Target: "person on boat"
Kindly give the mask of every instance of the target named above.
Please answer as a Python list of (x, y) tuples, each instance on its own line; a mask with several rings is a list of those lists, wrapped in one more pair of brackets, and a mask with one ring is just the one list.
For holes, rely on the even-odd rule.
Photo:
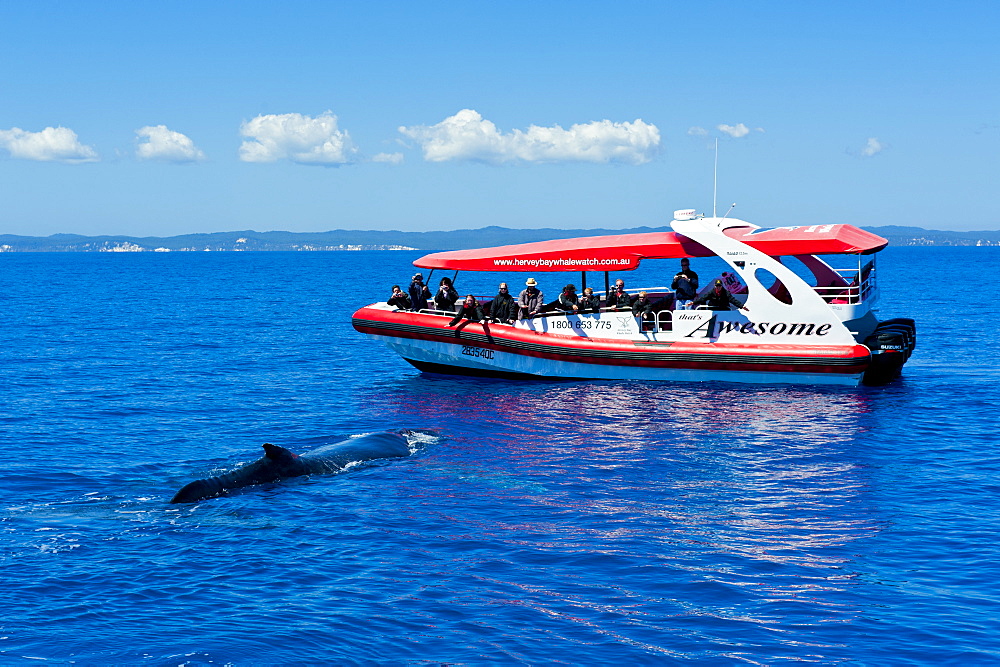
[(647, 291), (640, 291), (638, 295), (631, 305), (633, 316), (642, 318), (643, 322), (648, 322), (653, 320), (653, 302), (647, 295)]
[(403, 293), (399, 285), (392, 285), (392, 293), (390, 297), (387, 301), (387, 304), (401, 310), (412, 310), (412, 302), (410, 298), (407, 294)]
[(671, 286), (675, 293), (675, 310), (691, 309), (693, 300), (697, 297), (699, 285), (697, 273), (690, 269), (690, 262), (688, 258), (681, 258), (681, 271), (674, 276)]
[(423, 277), (421, 273), (416, 273), (413, 277), (410, 285), (408, 289), (409, 294), (412, 304), (412, 309), (416, 311), (427, 309), (429, 300), (432, 296), (428, 286), (423, 283)]
[(594, 313), (599, 312), (600, 306), (600, 298), (593, 293), (593, 289), (589, 287), (586, 287), (580, 296), (577, 304), (579, 313), (594, 312)]
[(451, 320), (447, 326), (451, 327), (459, 323), (463, 318), (473, 322), (483, 322), (486, 318), (480, 305), (474, 295), (470, 294), (465, 297), (465, 299), (463, 303), (455, 317)]
[(730, 305), (735, 306), (741, 310), (748, 311), (748, 309), (733, 296), (724, 286), (721, 280), (716, 279), (713, 285), (713, 289), (701, 296), (693, 300), (692, 305), (696, 307), (703, 304), (707, 304), (711, 310), (720, 311), (726, 311), (730, 310)]
[(564, 311), (571, 312), (576, 312), (579, 310), (578, 303), (579, 298), (576, 292), (575, 284), (567, 284), (564, 288), (558, 299), (557, 308)]
[(617, 279), (614, 288), (607, 298), (606, 306), (610, 308), (623, 309), (627, 309), (631, 307), (632, 298), (625, 290), (623, 279)]
[(456, 303), (460, 297), (457, 291), (454, 287), (450, 278), (443, 277), (440, 282), (438, 291), (434, 298), (435, 303), (438, 310), (454, 312)]
[(507, 283), (500, 283), (498, 290), (498, 294), (494, 298), (490, 306), (490, 317), (493, 322), (511, 325), (518, 316), (518, 308), (517, 303), (514, 298), (510, 295)]
[(544, 306), (544, 297), (542, 292), (537, 287), (537, 283), (534, 278), (528, 278), (525, 283), (526, 287), (519, 295), (517, 302), (519, 310), (519, 318), (524, 319), (536, 315)]

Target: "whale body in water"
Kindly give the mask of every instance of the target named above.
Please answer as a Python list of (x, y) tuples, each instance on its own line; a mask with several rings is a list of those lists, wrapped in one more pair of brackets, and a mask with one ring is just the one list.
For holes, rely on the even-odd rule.
[(321, 447), (306, 454), (298, 455), (285, 448), (268, 443), (262, 444), (266, 454), (260, 459), (224, 474), (194, 481), (181, 488), (172, 499), (170, 503), (189, 503), (224, 495), (235, 489), (305, 475), (341, 472), (348, 464), (380, 459), (406, 457), (412, 453), (408, 436), (419, 432), (404, 430), (368, 434)]

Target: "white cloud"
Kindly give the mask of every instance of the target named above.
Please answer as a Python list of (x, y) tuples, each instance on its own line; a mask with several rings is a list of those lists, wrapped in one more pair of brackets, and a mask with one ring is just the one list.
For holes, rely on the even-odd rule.
[(357, 152), (347, 132), (338, 129), (336, 116), (328, 111), (314, 118), (295, 113), (275, 115), (261, 115), (241, 125), (241, 135), (250, 139), (243, 142), (239, 150), (240, 160), (247, 162), (273, 162), (283, 158), (300, 164), (317, 165), (337, 165), (355, 162)]
[(379, 163), (387, 163), (395, 165), (401, 164), (404, 159), (403, 153), (395, 153), (379, 153), (372, 157), (371, 161)]
[(590, 162), (599, 163), (616, 162), (640, 164), (650, 161), (659, 151), (660, 137), (657, 127), (638, 119), (634, 122), (614, 123), (608, 120), (573, 125), (567, 130), (559, 126), (547, 127), (530, 126), (527, 131), (516, 130), (503, 135), (492, 122), (484, 119), (477, 111), (465, 109), (433, 126), (399, 127), (401, 133), (418, 141), (422, 147), (425, 160), (436, 162), (452, 160), (476, 160), (494, 163), (516, 162)]
[(98, 161), (98, 153), (91, 147), (81, 144), (76, 133), (68, 128), (60, 127), (56, 128), (48, 127), (39, 132), (29, 132), (16, 127), (9, 130), (0, 130), (0, 146), (9, 151), (11, 156), (15, 158), (39, 161), (55, 161), (72, 164)]
[(136, 155), (139, 159), (148, 160), (156, 160), (179, 163), (197, 162), (205, 159), (204, 153), (194, 145), (193, 141), (184, 134), (170, 130), (164, 125), (146, 126), (136, 131), (137, 137), (148, 140), (139, 144), (136, 151)]
[(871, 157), (883, 151), (885, 147), (876, 137), (871, 137), (867, 139), (866, 146), (862, 149), (861, 154), (864, 157)]
[[(725, 124), (721, 124), (717, 126), (718, 130), (734, 138), (741, 138), (749, 134), (750, 130), (745, 124), (739, 123), (738, 125), (732, 126)], [(761, 128), (760, 131), (764, 131)]]
[(708, 135), (708, 131), (704, 128), (697, 126), (693, 126), (687, 130), (687, 136), (704, 137)]

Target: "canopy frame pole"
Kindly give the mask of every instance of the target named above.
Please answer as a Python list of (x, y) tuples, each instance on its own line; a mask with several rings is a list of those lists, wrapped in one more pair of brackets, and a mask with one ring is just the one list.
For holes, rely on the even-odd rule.
[(586, 277), (586, 272), (582, 270), (581, 275), (581, 293), (586, 290), (587, 286)]
[(610, 296), (610, 287), (609, 272), (605, 270), (604, 274), (605, 290), (605, 297)]

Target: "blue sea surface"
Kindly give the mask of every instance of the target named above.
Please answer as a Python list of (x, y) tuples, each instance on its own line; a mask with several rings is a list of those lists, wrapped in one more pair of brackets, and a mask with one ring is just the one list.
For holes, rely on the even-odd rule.
[[(890, 248), (880, 254), (881, 317), (915, 317), (919, 343), (901, 378), (886, 387), (847, 389), (707, 383), (509, 382), (422, 375), (387, 349), (350, 328), (351, 312), (410, 280), (413, 252), (0, 254), (0, 466), (0, 663), (262, 664), (271, 663), (373, 663), (967, 665), (1000, 663), (1000, 463), (997, 433), (1000, 375), (992, 288), (973, 287), (1000, 270), (1000, 248)], [(402, 428), (433, 429), (412, 456), (353, 467), (340, 474), (294, 478), (187, 506), (168, 502), (185, 483), (258, 459), (267, 441), (301, 453), (361, 433)], [(673, 263), (626, 276), (630, 285), (663, 283)], [(459, 276), (459, 290), (493, 294), (493, 277)], [(539, 275), (544, 290), (556, 293), (565, 275)]]

